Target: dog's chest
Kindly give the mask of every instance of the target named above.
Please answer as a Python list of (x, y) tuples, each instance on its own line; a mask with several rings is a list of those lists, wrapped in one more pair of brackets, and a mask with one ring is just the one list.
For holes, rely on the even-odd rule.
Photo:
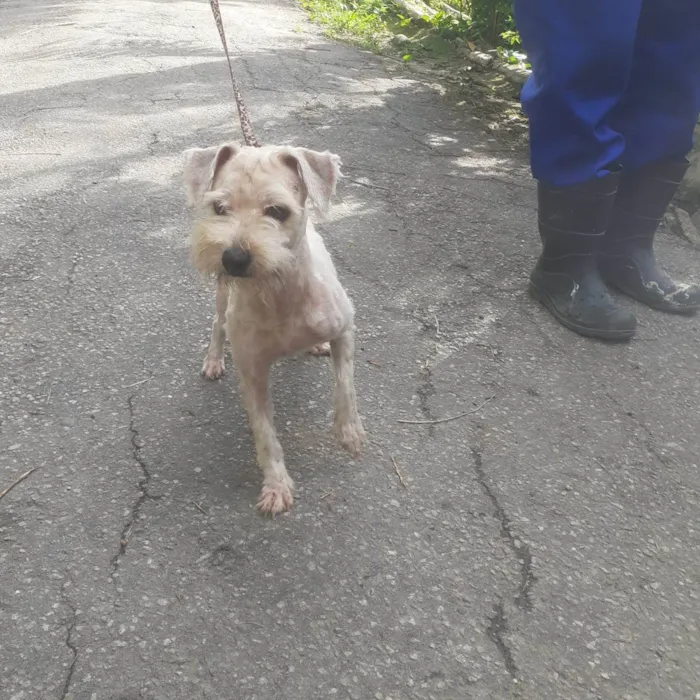
[(237, 303), (231, 322), (232, 337), (250, 342), (276, 356), (292, 355), (305, 350), (317, 344), (335, 339), (340, 336), (352, 322), (352, 307), (341, 287), (335, 289), (324, 288), (302, 298), (296, 298), (293, 294), (275, 300), (276, 303), (259, 305), (254, 309), (249, 306)]
[(316, 344), (334, 339), (343, 331), (343, 316), (335, 306), (318, 306), (306, 308), (302, 313), (292, 315), (286, 323), (283, 331), (277, 334), (280, 350), (284, 354), (292, 354), (304, 350)]

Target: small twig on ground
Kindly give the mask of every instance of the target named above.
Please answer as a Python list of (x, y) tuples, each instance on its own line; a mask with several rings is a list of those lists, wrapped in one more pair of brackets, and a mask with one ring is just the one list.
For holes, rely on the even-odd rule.
[(33, 468), (23, 474), (1, 492), (0, 493), (0, 500), (16, 486), (24, 480), (32, 473), (37, 469)]
[(473, 409), (454, 416), (435, 420), (414, 420), (398, 419), (397, 422), (404, 424), (436, 424), (443, 423), (455, 420), (477, 412), (492, 400), (496, 397), (495, 396), (491, 396), (481, 403), (480, 405)]
[(206, 515), (208, 515), (207, 511), (206, 510), (202, 508), (203, 507), (194, 501), (191, 501), (192, 504), (202, 513)]
[(387, 191), (393, 191), (391, 188), (379, 185), (375, 183), (368, 182), (364, 182), (360, 180), (346, 178), (346, 180), (355, 184), (363, 186), (370, 189), (375, 189)]
[(151, 376), (147, 378), (131, 384), (130, 385), (126, 385), (121, 387), (123, 389), (131, 388), (145, 383), (152, 380), (153, 379), (153, 375), (151, 375)]
[(367, 362), (372, 365), (376, 367), (380, 367), (382, 365), (377, 361), (372, 359), (368, 359)]
[(396, 474), (398, 477), (400, 483), (404, 489), (407, 489), (407, 485), (399, 468), (395, 458), (391, 454), (390, 457)]
[(322, 496), (321, 495), (320, 500), (323, 500), (333, 495), (335, 495), (335, 491), (333, 489)]
[(45, 403), (48, 404), (50, 400), (52, 392), (52, 385), (50, 385), (49, 388), (46, 399)]
[(438, 319), (436, 315), (435, 317), (436, 337), (439, 338), (440, 336), (439, 320)]
[(130, 536), (133, 526), (134, 525), (130, 525), (128, 529), (120, 541), (120, 546), (124, 547), (128, 546)]

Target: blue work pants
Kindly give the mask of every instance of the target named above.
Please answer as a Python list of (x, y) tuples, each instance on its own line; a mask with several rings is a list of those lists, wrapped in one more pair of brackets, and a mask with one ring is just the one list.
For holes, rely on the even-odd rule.
[(700, 0), (514, 0), (515, 21), (533, 70), (521, 94), (523, 108), (529, 120), (532, 175), (535, 179), (552, 186), (574, 185), (603, 176), (618, 165), (629, 171), (662, 159), (683, 159), (692, 147), (693, 133), (700, 110)]

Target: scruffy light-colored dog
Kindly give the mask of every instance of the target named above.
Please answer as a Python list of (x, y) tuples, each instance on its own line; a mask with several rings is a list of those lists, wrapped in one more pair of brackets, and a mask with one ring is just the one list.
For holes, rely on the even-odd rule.
[(242, 395), (254, 437), (258, 462), (263, 474), (263, 486), (258, 503), (259, 511), (272, 514), (288, 510), (293, 504), (293, 482), (285, 468), (283, 452), (275, 432), (269, 384), (269, 368), (277, 359), (306, 351), (321, 355), (330, 351), (334, 375), (334, 425), (341, 445), (353, 455), (359, 454), (365, 433), (357, 409), (354, 382), (354, 309), (338, 278), (331, 258), (309, 218), (309, 203), (322, 215), (327, 214), (340, 172), (339, 156), (293, 147), (252, 147), (225, 144), (218, 147), (186, 150), (184, 173), (189, 203), (201, 213), (192, 235), (192, 257), (196, 269), (217, 279), (216, 314), (201, 374), (213, 380), (224, 374), (224, 340), (228, 334)]

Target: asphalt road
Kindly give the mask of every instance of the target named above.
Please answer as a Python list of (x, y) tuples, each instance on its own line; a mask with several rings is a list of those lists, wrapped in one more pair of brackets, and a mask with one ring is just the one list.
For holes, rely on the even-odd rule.
[[(182, 150), (238, 138), (225, 65), (207, 3), (200, 0), (5, 0), (0, 9), (0, 491), (31, 468), (36, 470), (0, 500), (0, 699), (5, 700), (314, 700), (318, 698), (476, 700), (691, 700), (700, 696), (700, 369), (698, 320), (669, 317), (636, 307), (641, 332), (628, 346), (610, 346), (579, 338), (560, 328), (526, 296), (524, 281), (538, 249), (534, 192), (524, 154), (485, 131), (466, 105), (450, 104), (436, 88), (376, 57), (326, 40), (291, 0), (224, 2), (225, 21), (241, 52), (235, 67), (261, 140), (331, 150), (341, 155), (346, 173), (332, 218), (321, 229), (358, 311), (357, 387), (370, 445), (357, 463), (337, 448), (330, 430), (330, 371), (325, 358), (282, 362), (275, 374), (277, 426), (300, 495), (290, 515), (264, 520), (254, 509), (260, 480), (233, 375), (211, 384), (198, 377), (213, 309), (213, 292), (188, 266), (186, 244), (190, 222), (180, 178)], [(697, 274), (699, 254), (666, 233), (658, 250), (674, 274)], [(435, 420), (474, 410), (460, 419), (429, 426), (398, 423), (398, 419)]]

